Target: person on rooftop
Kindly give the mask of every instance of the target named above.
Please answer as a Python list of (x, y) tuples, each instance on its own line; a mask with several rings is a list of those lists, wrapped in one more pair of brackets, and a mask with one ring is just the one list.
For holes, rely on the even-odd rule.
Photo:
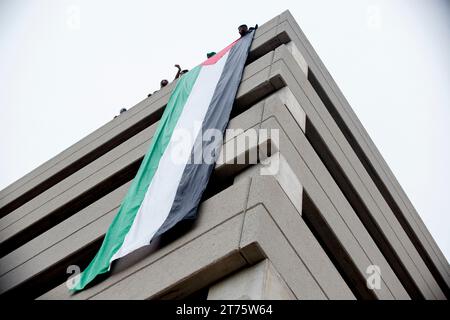
[(241, 36), (242, 37), (248, 33), (248, 26), (245, 24), (243, 24), (238, 27), (238, 31)]
[[(121, 108), (120, 110), (120, 114), (119, 115), (127, 111), (127, 109), (125, 108)], [(113, 117), (115, 118), (114, 119), (118, 117), (118, 115), (117, 115)]]
[(186, 69), (182, 70), (179, 64), (176, 64), (175, 66), (178, 70), (176, 75), (174, 79), (174, 80), (179, 78), (181, 76), (189, 71), (190, 70)]
[(161, 80), (160, 84), (160, 88), (162, 88), (168, 85), (169, 81), (168, 83), (168, 80), (164, 79), (162, 80)]
[(245, 24), (243, 24), (238, 27), (238, 31), (241, 36), (242, 37), (246, 35), (248, 33), (252, 31), (257, 29), (258, 27), (257, 23), (254, 27), (247, 28), (249, 27)]

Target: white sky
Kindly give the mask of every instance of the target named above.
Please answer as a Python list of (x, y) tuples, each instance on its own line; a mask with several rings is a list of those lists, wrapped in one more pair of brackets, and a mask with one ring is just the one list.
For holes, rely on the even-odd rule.
[(130, 108), (158, 88), (161, 78), (173, 79), (176, 62), (189, 69), (204, 60), (206, 52), (219, 50), (236, 38), (238, 24), (260, 25), (286, 9), (290, 10), (347, 98), (448, 259), (450, 255), (450, 142), (450, 4), (444, 0), (401, 0), (287, 1), (283, 0), (257, 1), (128, 1), (0, 0), (0, 190), (112, 119), (122, 107)]

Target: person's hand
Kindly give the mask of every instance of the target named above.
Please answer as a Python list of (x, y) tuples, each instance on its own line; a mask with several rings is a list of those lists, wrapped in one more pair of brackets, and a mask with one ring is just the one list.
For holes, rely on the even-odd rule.
[(180, 71), (181, 69), (181, 68), (179, 64), (175, 64), (175, 67), (179, 69)]

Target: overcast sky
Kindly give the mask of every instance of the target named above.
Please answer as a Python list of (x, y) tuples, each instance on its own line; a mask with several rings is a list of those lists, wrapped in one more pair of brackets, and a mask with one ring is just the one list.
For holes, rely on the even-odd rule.
[(206, 52), (217, 51), (238, 37), (237, 26), (242, 23), (261, 24), (285, 10), (289, 9), (329, 70), (448, 259), (450, 255), (450, 126), (450, 1), (404, 0), (287, 1), (281, 0), (261, 1), (128, 1), (0, 0), (0, 190), (112, 119), (122, 107), (130, 108), (158, 88), (161, 78), (172, 79), (175, 73), (174, 63), (190, 69), (204, 60)]

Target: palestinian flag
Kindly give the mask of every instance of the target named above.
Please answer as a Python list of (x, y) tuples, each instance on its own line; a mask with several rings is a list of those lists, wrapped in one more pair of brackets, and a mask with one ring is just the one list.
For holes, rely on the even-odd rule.
[[(149, 244), (156, 237), (162, 234), (182, 220), (195, 218), (200, 200), (207, 184), (222, 144), (222, 137), (227, 124), (240, 81), (254, 32), (250, 32), (181, 77), (171, 95), (147, 153), (115, 217), (106, 234), (100, 249), (89, 265), (75, 281), (74, 291), (81, 290), (98, 275), (109, 271), (112, 261), (121, 258), (139, 248)], [(199, 150), (212, 150), (213, 161), (198, 161)], [(220, 139), (205, 139), (202, 134), (212, 129), (220, 132)], [(182, 136), (190, 136), (194, 138), (186, 139), (180, 144)]]

